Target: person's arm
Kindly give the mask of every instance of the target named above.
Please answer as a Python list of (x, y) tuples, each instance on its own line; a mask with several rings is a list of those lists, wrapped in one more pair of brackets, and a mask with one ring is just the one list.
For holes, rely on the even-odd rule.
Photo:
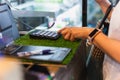
[[(120, 41), (112, 39), (106, 36), (104, 33), (100, 32), (101, 33), (97, 34), (98, 35), (94, 37), (93, 44), (99, 48), (104, 52), (110, 56), (117, 61), (120, 62)], [(94, 28), (82, 27), (77, 28), (79, 27), (67, 27), (65, 28), (64, 28), (58, 31), (60, 33), (63, 35), (64, 39), (73, 41), (77, 38), (80, 38), (85, 39), (83, 38), (87, 39), (89, 34), (91, 33), (91, 30), (92, 32)], [(107, 0), (101, 0), (103, 2), (98, 3), (100, 2), (97, 3), (101, 6), (102, 11), (105, 13), (107, 9), (110, 5), (110, 2)], [(112, 15), (109, 15), (109, 19), (110, 17)], [(96, 0), (96, 1), (100, 1), (100, 0)]]
[[(99, 5), (101, 9), (104, 14), (106, 13), (107, 9), (111, 4), (109, 0), (96, 0), (96, 1)], [(109, 21), (110, 20), (112, 11), (111, 12), (108, 17)]]
[(108, 53), (106, 54), (112, 57), (112, 58), (119, 62), (120, 62), (120, 41), (109, 38), (105, 35), (102, 33), (100, 33), (94, 38), (93, 43), (93, 44), (100, 48), (100, 49), (106, 53)]
[[(114, 40), (110, 38), (109, 38), (103, 33), (101, 32), (95, 36), (93, 42), (93, 44), (102, 50), (102, 51), (110, 56), (117, 61), (120, 62), (120, 41)], [(60, 33), (63, 35), (64, 39), (74, 41), (76, 38), (87, 39), (89, 34), (91, 33), (91, 30), (92, 32), (94, 28), (82, 27), (66, 27), (58, 31)]]
[(62, 34), (62, 35), (66, 41), (67, 40), (74, 41), (75, 39), (79, 39), (79, 38), (83, 39), (87, 39), (87, 38), (89, 34), (94, 28), (82, 27), (66, 27), (62, 29), (57, 32), (61, 34)]
[[(94, 40), (93, 43), (103, 51), (113, 58), (114, 59), (119, 62), (120, 62), (120, 48), (119, 50), (120, 46), (120, 41), (109, 38), (105, 35), (102, 33), (101, 33), (97, 35)], [(110, 5), (111, 3), (110, 4), (109, 0), (96, 0), (96, 1), (100, 6), (103, 12), (104, 13), (105, 13), (107, 9)], [(110, 15), (107, 17), (110, 19), (112, 11), (111, 11)]]

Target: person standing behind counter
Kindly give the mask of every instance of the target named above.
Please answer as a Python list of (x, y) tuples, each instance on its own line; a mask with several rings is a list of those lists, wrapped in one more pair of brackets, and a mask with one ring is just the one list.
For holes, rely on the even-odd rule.
[[(96, 46), (101, 49), (105, 54), (106, 52), (103, 64), (103, 79), (106, 80), (120, 80), (120, 33), (119, 35), (120, 31), (120, 21), (119, 23), (120, 19), (120, 0), (118, 3), (112, 10), (108, 17), (109, 21), (110, 19), (110, 23), (108, 35), (107, 37), (101, 30), (96, 28), (82, 27), (66, 27), (58, 31), (58, 33), (61, 33), (64, 38), (64, 39), (68, 40), (73, 41), (77, 38), (88, 39), (90, 43), (94, 44)], [(104, 14), (106, 12), (108, 8), (111, 4), (109, 0), (95, 0), (99, 5), (101, 8)], [(95, 30), (96, 30), (95, 34), (91, 36), (89, 36), (90, 33), (94, 31)]]

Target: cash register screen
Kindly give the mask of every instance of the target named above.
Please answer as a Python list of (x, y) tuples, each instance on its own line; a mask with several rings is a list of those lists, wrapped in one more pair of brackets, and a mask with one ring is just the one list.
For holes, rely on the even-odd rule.
[(12, 23), (9, 15), (9, 12), (6, 10), (2, 11), (0, 11), (0, 49), (6, 46), (11, 42), (13, 41), (12, 27)]

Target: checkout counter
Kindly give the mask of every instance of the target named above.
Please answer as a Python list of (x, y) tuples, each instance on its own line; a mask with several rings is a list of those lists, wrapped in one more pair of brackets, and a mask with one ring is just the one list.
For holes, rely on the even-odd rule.
[[(26, 36), (23, 36), (15, 42), (16, 44), (23, 45), (32, 45), (49, 46), (66, 47), (70, 48), (72, 49), (69, 55), (65, 58), (63, 62), (59, 64), (53, 63), (46, 63), (39, 61), (23, 60), (23, 62), (31, 64), (36, 63), (47, 67), (52, 75), (54, 75), (53, 78), (53, 80), (80, 80), (78, 79), (84, 80), (86, 80), (82, 78), (86, 78), (84, 74), (85, 74), (85, 69), (82, 68), (85, 68), (85, 57), (82, 57), (86, 55), (87, 54), (83, 54), (86, 50), (85, 45), (85, 41), (80, 40), (75, 42), (72, 42), (64, 40), (62, 37), (59, 39), (54, 41), (48, 40), (36, 40), (30, 39), (28, 35), (24, 35)], [(76, 15), (80, 13), (80, 7), (79, 3), (73, 6), (68, 9), (68, 8), (66, 9), (59, 6), (61, 5), (45, 4), (40, 4), (32, 2), (30, 3), (28, 3), (22, 4), (16, 7), (16, 8), (20, 10), (13, 9), (15, 10), (12, 10), (13, 14), (16, 18), (25, 17), (23, 18), (32, 17), (30, 18), (37, 17), (47, 17), (48, 21), (51, 21), (51, 19), (53, 23), (55, 19), (56, 24), (49, 29), (49, 30), (56, 31), (60, 29), (66, 25), (71, 25), (69, 26), (76, 25), (81, 25), (81, 19), (80, 21), (81, 14), (80, 16)], [(39, 25), (35, 28), (40, 29), (47, 29), (46, 26), (40, 25)]]
[[(39, 61), (33, 60), (25, 60), (24, 58), (23, 63), (27, 64), (25, 63), (31, 64), (31, 65), (35, 63), (36, 64), (37, 64), (47, 67), (50, 72), (50, 73), (53, 77), (53, 80), (72, 80), (70, 79), (75, 80), (86, 80), (83, 78), (86, 78), (85, 72), (86, 74), (85, 64), (86, 58), (85, 56), (87, 55), (86, 52), (85, 41), (83, 40), (72, 42), (64, 40), (62, 37), (55, 41), (51, 40), (38, 40), (30, 39), (28, 35), (24, 35), (26, 36), (22, 36), (20, 39), (16, 40), (16, 42), (15, 43), (19, 45), (37, 45), (44, 46), (42, 45), (47, 46), (51, 46), (64, 47), (68, 47), (72, 49), (68, 56), (64, 59), (62, 63), (48, 63), (44, 62), (37, 60)], [(58, 43), (55, 43), (56, 42)]]

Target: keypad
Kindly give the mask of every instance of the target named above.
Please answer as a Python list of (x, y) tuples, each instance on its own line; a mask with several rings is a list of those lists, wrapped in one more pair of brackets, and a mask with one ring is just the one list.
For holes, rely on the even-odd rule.
[(54, 31), (42, 30), (36, 30), (38, 29), (31, 31), (29, 34), (30, 38), (37, 39), (50, 39), (55, 40), (59, 38), (60, 36), (60, 34)]

